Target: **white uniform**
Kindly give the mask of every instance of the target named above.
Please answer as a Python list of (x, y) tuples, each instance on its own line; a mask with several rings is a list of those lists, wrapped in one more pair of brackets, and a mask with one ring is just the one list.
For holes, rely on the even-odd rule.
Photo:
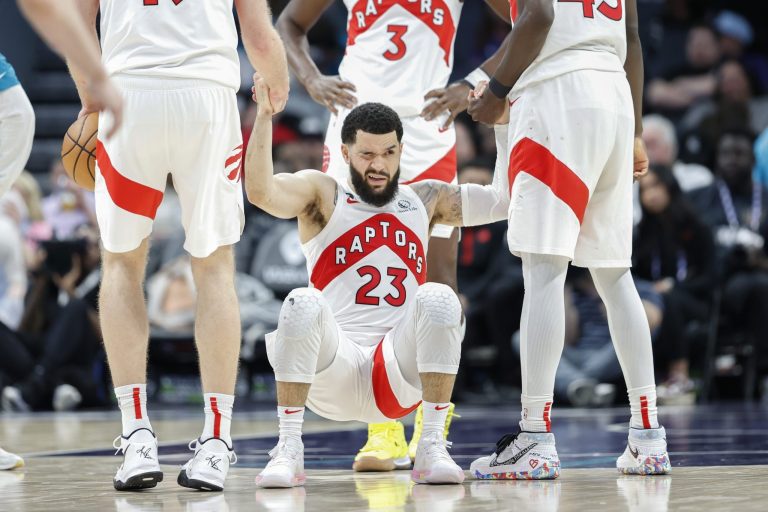
[[(172, 177), (182, 206), (182, 220), (186, 233), (185, 249), (195, 257), (205, 257), (221, 246), (238, 242), (244, 223), (240, 173), (243, 148), (235, 94), (239, 86), (239, 62), (237, 54), (237, 34), (232, 10), (233, 0), (134, 0), (101, 0), (101, 33), (104, 65), (125, 94), (124, 125), (117, 135), (108, 141), (100, 138), (97, 145), (96, 211), (104, 247), (111, 252), (125, 252), (136, 248), (150, 234), (155, 214), (163, 195), (169, 173)], [(108, 126), (112, 120), (102, 113), (101, 126)]]
[[(421, 395), (418, 371), (457, 372), (460, 349), (460, 307), (456, 298), (454, 308), (443, 306), (444, 316), (455, 309), (455, 318), (446, 321), (450, 334), (435, 325), (423, 312), (416, 296), (431, 286), (442, 287), (456, 297), (446, 286), (432, 283), (425, 284), (429, 218), (423, 203), (409, 187), (401, 186), (395, 199), (383, 207), (374, 207), (363, 202), (349, 190), (339, 184), (340, 193), (333, 213), (324, 229), (301, 247), (306, 257), (311, 286), (320, 292), (324, 313), (320, 318), (302, 319), (289, 318), (283, 309), (277, 331), (267, 336), (267, 352), (278, 381), (312, 383), (307, 403), (317, 414), (336, 420), (381, 421), (406, 415), (418, 405)], [(302, 359), (310, 349), (302, 345), (293, 347), (285, 323), (303, 322), (308, 324), (296, 330), (302, 338), (318, 336), (318, 344), (334, 347), (330, 365), (315, 375), (315, 358), (302, 363)], [(457, 350), (429, 350), (430, 358), (417, 361), (417, 343), (448, 342), (449, 338)], [(407, 380), (401, 365), (404, 353), (413, 354), (405, 358), (414, 378)], [(294, 305), (293, 294), (286, 300)]]
[[(509, 95), (511, 104), (508, 147), (499, 149), (509, 155), (508, 174), (497, 177), (496, 181), (510, 198), (508, 239), (511, 251), (559, 255), (571, 258), (575, 265), (594, 267), (629, 267), (631, 255), (634, 111), (628, 82), (623, 69), (626, 52), (625, 20), (622, 0), (599, 0), (593, 4), (553, 0), (555, 12), (554, 21), (540, 55), (523, 74)], [(516, 17), (516, 2), (512, 1), (512, 19)]]
[[(453, 65), (453, 45), (463, 2), (456, 0), (344, 0), (348, 10), (348, 37), (345, 55), (339, 67), (339, 77), (356, 85), (357, 105), (367, 102), (381, 102), (394, 109), (402, 119), (404, 131), (401, 164), (401, 184), (428, 179), (437, 179), (447, 182), (455, 182), (456, 172), (455, 130), (452, 126), (446, 130), (440, 130), (448, 114), (432, 121), (427, 121), (418, 116), (426, 104), (424, 97), (429, 90), (446, 87)], [(344, 183), (350, 173), (341, 153), (341, 128), (349, 110), (340, 107), (337, 115), (332, 115), (326, 137), (323, 170)], [(435, 226), (432, 236), (449, 237), (452, 228), (445, 226)]]

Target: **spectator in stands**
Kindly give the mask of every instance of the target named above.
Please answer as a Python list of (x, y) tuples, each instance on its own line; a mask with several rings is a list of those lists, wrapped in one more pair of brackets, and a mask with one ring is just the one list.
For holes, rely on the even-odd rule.
[(18, 330), (0, 324), (0, 375), (12, 384), (2, 389), (2, 405), (4, 410), (69, 409), (82, 405), (95, 405), (103, 402), (102, 383), (94, 378), (94, 369), (103, 366), (100, 332), (96, 311), (96, 303), (100, 278), (100, 259), (96, 233), (81, 230), (76, 234), (80, 241), (50, 242), (46, 246), (48, 253), (45, 263), (35, 277), (29, 296), (28, 303)]
[(716, 244), (723, 284), (722, 311), (733, 325), (744, 327), (754, 343), (759, 345), (760, 363), (764, 366), (767, 353), (765, 348), (768, 330), (768, 259), (765, 243), (768, 232), (768, 192), (760, 183), (753, 180), (753, 168), (755, 161), (753, 150), (754, 137), (747, 129), (725, 129), (718, 142), (716, 155), (715, 184), (692, 193), (691, 197), (700, 217), (712, 230)]
[[(555, 376), (555, 394), (558, 399), (566, 400), (572, 405), (582, 407), (612, 405), (616, 394), (616, 384), (622, 379), (622, 371), (613, 346), (605, 308), (599, 296), (589, 273), (586, 269), (571, 266), (568, 273), (565, 298), (566, 304), (565, 312), (566, 324), (565, 344), (561, 360)], [(661, 298), (653, 289), (651, 284), (637, 279), (636, 283), (652, 333), (659, 327), (663, 317), (663, 307)], [(520, 349), (519, 336), (515, 335), (513, 344), (517, 353)]]
[(671, 168), (675, 178), (679, 184), (680, 188), (685, 192), (711, 184), (714, 180), (711, 171), (707, 168), (701, 165), (693, 163), (685, 163), (678, 158), (678, 142), (675, 128), (671, 121), (658, 114), (652, 114), (643, 117), (643, 132), (642, 137), (645, 142), (650, 166), (662, 166)]
[(756, 163), (754, 173), (754, 179), (765, 187), (768, 187), (768, 128), (756, 139), (754, 150)]
[(462, 115), (455, 123), (456, 137), (456, 147), (457, 165), (460, 167), (478, 157), (478, 145), (476, 133), (474, 130), (475, 126), (471, 121), (466, 121), (466, 117)]
[(756, 94), (765, 93), (768, 89), (768, 60), (765, 55), (748, 51), (754, 39), (754, 33), (753, 28), (747, 18), (738, 13), (728, 10), (724, 10), (717, 15), (713, 22), (715, 29), (719, 35), (720, 47), (725, 58), (739, 60), (750, 75), (754, 76), (758, 87)]
[(688, 108), (698, 100), (709, 98), (715, 93), (716, 87), (715, 70), (721, 58), (721, 52), (716, 35), (710, 26), (702, 25), (696, 25), (689, 30), (686, 45), (686, 64), (680, 68), (670, 71), (661, 78), (651, 80), (647, 88), (647, 101), (652, 108), (659, 111), (676, 120)]
[[(512, 255), (506, 247), (506, 221), (488, 225), (462, 228), (458, 257), (457, 278), (460, 298), (466, 318), (466, 334), (462, 349), (467, 354), (481, 346), (494, 346), (495, 356), (489, 364), (492, 378), (479, 382), (473, 382), (466, 364), (463, 370), (463, 391), (482, 391), (487, 394), (489, 385), (509, 387), (518, 383), (511, 368), (516, 367), (510, 343), (513, 332), (518, 331), (524, 290), (520, 260)], [(481, 185), (490, 185), (493, 179), (493, 159), (477, 159), (461, 165), (458, 175), (459, 183), (473, 183)], [(471, 353), (464, 361), (471, 365), (472, 357)]]
[(709, 314), (713, 288), (717, 280), (715, 268), (714, 242), (708, 227), (699, 220), (699, 216), (684, 196), (670, 169), (652, 164), (648, 175), (640, 181), (640, 201), (644, 215), (636, 230), (633, 254), (633, 273), (637, 278), (653, 283), (653, 289), (663, 297), (664, 315), (656, 341), (654, 353), (662, 368), (665, 382), (657, 387), (658, 400), (668, 403), (685, 401), (691, 404), (695, 397), (694, 386), (689, 374), (690, 349), (686, 333), (690, 321), (705, 322)]
[(52, 192), (43, 201), (43, 212), (46, 220), (53, 229), (54, 238), (62, 240), (71, 238), (77, 230), (83, 226), (96, 226), (94, 199), (93, 193), (79, 187), (68, 177), (59, 157), (52, 162), (49, 174), (49, 184)]
[(768, 97), (755, 97), (753, 93), (754, 87), (742, 64), (735, 60), (726, 60), (717, 71), (718, 83), (716, 95), (711, 99), (700, 103), (690, 109), (681, 121), (680, 130), (684, 134), (686, 149), (691, 150), (689, 157), (702, 161), (711, 160), (722, 127), (739, 125), (748, 127), (754, 132), (758, 133), (768, 127)]

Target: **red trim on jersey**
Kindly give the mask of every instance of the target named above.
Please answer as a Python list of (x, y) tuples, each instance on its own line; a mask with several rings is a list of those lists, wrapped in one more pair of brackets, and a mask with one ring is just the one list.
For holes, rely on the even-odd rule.
[(518, 4), (517, 0), (510, 0), (510, 17), (513, 24), (516, 20), (518, 15)]
[(135, 419), (139, 420), (142, 419), (142, 415), (140, 395), (140, 388), (136, 387), (133, 390), (133, 400)]
[(589, 198), (589, 190), (582, 180), (570, 169), (553, 155), (546, 147), (526, 137), (519, 141), (511, 151), (508, 172), (510, 194), (514, 181), (520, 172), (524, 172), (536, 178), (549, 187), (556, 196), (568, 205), (581, 223), (583, 219), (585, 211)]
[(105, 181), (108, 192), (114, 204), (126, 211), (142, 216), (154, 219), (158, 208), (163, 198), (163, 192), (134, 181), (122, 175), (114, 167), (101, 141), (97, 140), (96, 155), (99, 170)]
[(551, 426), (550, 413), (552, 402), (547, 402), (545, 405), (543, 413), (543, 419), (545, 423), (546, 428), (546, 432), (551, 432)]
[(374, 397), (377, 407), (385, 416), (391, 419), (396, 419), (404, 417), (418, 407), (421, 401), (409, 407), (403, 407), (399, 402), (393, 391), (386, 371), (386, 367), (383, 352), (383, 340), (378, 345), (374, 353), (372, 373), (372, 385)]
[[(444, 0), (432, 0), (431, 4), (432, 8), (431, 12), (421, 12), (421, 2), (410, 0), (379, 0), (370, 3), (376, 10), (376, 14), (365, 15), (369, 0), (359, 0), (350, 11), (348, 26), (348, 35), (347, 46), (353, 46), (358, 36), (364, 33), (369, 29), (393, 6), (398, 5), (420, 20), (438, 36), (440, 48), (444, 51), (444, 60), (446, 65), (450, 65), (450, 57), (455, 31), (455, 26), (450, 9)], [(433, 19), (435, 9), (443, 9), (443, 23), (439, 25), (435, 24)], [(358, 23), (361, 14), (364, 18), (364, 26), (360, 27)]]
[(651, 425), (649, 417), (647, 397), (644, 395), (640, 396), (640, 400), (641, 414), (644, 429), (650, 429)]
[(211, 404), (211, 409), (214, 416), (213, 437), (218, 438), (220, 437), (221, 415), (218, 409), (217, 402), (217, 398), (212, 396), (210, 400)]
[(403, 182), (403, 184), (409, 184), (429, 179), (434, 179), (448, 183), (452, 182), (456, 176), (457, 166), (456, 146), (454, 145), (447, 153), (431, 166), (413, 179)]
[[(423, 284), (426, 280), (426, 259), (422, 243), (418, 236), (408, 227), (399, 220), (396, 215), (389, 213), (381, 213), (373, 215), (364, 221), (350, 229), (326, 247), (318, 259), (312, 271), (310, 281), (314, 287), (321, 291), (338, 276), (364, 258), (382, 247), (387, 247), (399, 257), (416, 279), (419, 285)], [(336, 264), (336, 247), (343, 247), (347, 249), (345, 263)], [(398, 229), (406, 233), (406, 246), (398, 246), (395, 242), (395, 233)], [(408, 258), (408, 242), (416, 242), (417, 250), (415, 259)], [(355, 237), (359, 237), (362, 251), (351, 252), (349, 249)], [(368, 243), (365, 239), (365, 229), (368, 227), (375, 229), (377, 234)], [(388, 222), (387, 237), (382, 236), (380, 222)], [(421, 273), (417, 271), (417, 262), (420, 257), (422, 261)]]

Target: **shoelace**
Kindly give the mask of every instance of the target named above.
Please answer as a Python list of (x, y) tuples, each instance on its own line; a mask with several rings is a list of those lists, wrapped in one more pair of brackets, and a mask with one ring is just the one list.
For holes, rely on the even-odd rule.
[(390, 447), (388, 446), (396, 441), (397, 425), (393, 423), (394, 424), (384, 424), (388, 426), (378, 426), (374, 429), (373, 427), (369, 427), (369, 434), (368, 439), (361, 451), (376, 451), (380, 449), (385, 449)]
[(268, 453), (271, 459), (267, 466), (280, 465), (292, 465), (300, 452), (300, 448), (293, 446), (289, 446), (289, 444), (285, 442), (280, 442)]
[(432, 435), (424, 440), (428, 445), (425, 450), (428, 455), (437, 459), (455, 464), (455, 463), (448, 453), (447, 450), (452, 447), (452, 442), (447, 441), (440, 435)]
[(496, 444), (496, 448), (495, 453), (498, 457), (507, 447), (515, 442), (520, 433), (520, 432), (512, 434), (505, 434)]
[[(194, 439), (188, 443), (188, 447), (190, 451), (196, 452), (199, 445), (199, 439)], [(230, 465), (235, 465), (238, 459), (236, 454), (233, 450), (228, 452), (228, 456)], [(216, 453), (215, 451), (210, 453)]]

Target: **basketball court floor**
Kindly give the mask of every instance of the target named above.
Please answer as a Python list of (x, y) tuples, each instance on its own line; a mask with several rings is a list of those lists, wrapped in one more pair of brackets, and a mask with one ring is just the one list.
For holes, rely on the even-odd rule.
[[(24, 456), (27, 465), (19, 470), (0, 472), (0, 511), (115, 511), (120, 512), (217, 511), (321, 511), (340, 512), (356, 510), (397, 511), (582, 511), (591, 510), (652, 512), (713, 510), (768, 511), (768, 405), (725, 404), (661, 409), (660, 416), (666, 427), (674, 470), (668, 477), (625, 477), (612, 468), (626, 441), (627, 409), (557, 409), (552, 421), (564, 470), (560, 479), (548, 482), (481, 482), (468, 479), (460, 486), (412, 485), (408, 471), (359, 474), (350, 470), (355, 451), (366, 441), (365, 425), (354, 423), (333, 423), (308, 414), (304, 436), (308, 479), (306, 487), (283, 490), (257, 490), (253, 482), (275, 442), (276, 422), (274, 409), (263, 406), (237, 412), (232, 427), (239, 461), (231, 470), (224, 493), (202, 493), (177, 486), (178, 469), (190, 456), (187, 443), (199, 434), (203, 417), (199, 408), (152, 410), (153, 424), (158, 436), (165, 480), (154, 489), (137, 493), (119, 493), (113, 490), (111, 479), (121, 459), (110, 446), (119, 429), (119, 415), (114, 413), (0, 414), (0, 445)], [(496, 440), (511, 427), (518, 415), (517, 407), (459, 406), (451, 429), (452, 455), (466, 469), (475, 457), (490, 453)]]

